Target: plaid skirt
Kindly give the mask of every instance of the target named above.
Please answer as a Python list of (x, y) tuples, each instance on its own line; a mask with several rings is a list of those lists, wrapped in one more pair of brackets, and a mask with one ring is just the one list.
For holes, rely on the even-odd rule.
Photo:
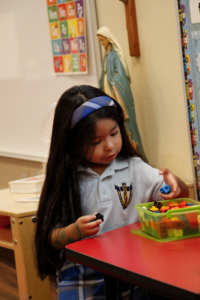
[[(76, 263), (71, 262), (63, 267), (60, 273), (57, 278), (57, 290), (56, 288), (57, 296), (57, 300), (105, 300), (104, 281), (104, 276), (103, 274), (92, 269), (88, 268)], [(122, 300), (130, 300), (130, 284), (123, 281), (122, 290)]]
[[(104, 275), (101, 273), (89, 268), (83, 266), (79, 264), (67, 261), (69, 262), (62, 267), (61, 271), (57, 277), (57, 286), (56, 290), (57, 294), (57, 300), (105, 300), (104, 281)], [(143, 289), (138, 287), (134, 287), (133, 295), (131, 300), (150, 300), (147, 291)], [(121, 299), (126, 300), (130, 300), (131, 285), (126, 282), (121, 282), (122, 295)]]

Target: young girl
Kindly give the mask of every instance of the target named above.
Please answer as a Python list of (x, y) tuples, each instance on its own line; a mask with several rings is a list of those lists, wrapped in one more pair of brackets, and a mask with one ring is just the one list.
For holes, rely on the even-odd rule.
[[(76, 86), (63, 93), (56, 106), (51, 141), (49, 156), (46, 169), (46, 177), (42, 191), (40, 200), (35, 238), (36, 255), (39, 274), (42, 280), (49, 274), (54, 274), (57, 269), (57, 300), (68, 299), (72, 300), (79, 299), (105, 299), (103, 274), (65, 259), (64, 250), (65, 245), (104, 232), (139, 221), (134, 204), (143, 202), (181, 197), (188, 197), (188, 190), (186, 185), (178, 178), (165, 168), (160, 171), (151, 167), (142, 161), (133, 148), (125, 129), (123, 112), (119, 104), (99, 89), (89, 86)], [(170, 194), (161, 196), (159, 190), (166, 182), (172, 190)], [(93, 221), (97, 212), (104, 214), (104, 223), (100, 220)], [(126, 294), (127, 287), (125, 287), (122, 299), (126, 299), (128, 292)]]

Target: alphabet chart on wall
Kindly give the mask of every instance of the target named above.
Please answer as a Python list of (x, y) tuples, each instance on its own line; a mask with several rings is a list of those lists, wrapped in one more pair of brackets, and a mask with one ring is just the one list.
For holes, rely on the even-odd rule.
[(88, 74), (87, 61), (86, 38), (86, 26), (85, 13), (84, 0), (47, 0), (47, 9), (49, 24), (50, 35), (52, 46), (52, 48), (54, 71), (57, 74), (64, 74), (68, 75), (75, 74)]

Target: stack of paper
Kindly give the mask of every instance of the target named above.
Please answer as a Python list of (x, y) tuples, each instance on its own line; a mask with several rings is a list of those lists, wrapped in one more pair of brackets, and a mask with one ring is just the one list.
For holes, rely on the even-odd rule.
[(38, 196), (23, 198), (24, 199), (19, 199), (15, 200), (15, 204), (35, 204), (39, 203), (40, 196), (38, 194)]
[(9, 184), (9, 186), (11, 193), (40, 193), (44, 182), (44, 175), (40, 175), (40, 176), (31, 177), (14, 181), (10, 181)]

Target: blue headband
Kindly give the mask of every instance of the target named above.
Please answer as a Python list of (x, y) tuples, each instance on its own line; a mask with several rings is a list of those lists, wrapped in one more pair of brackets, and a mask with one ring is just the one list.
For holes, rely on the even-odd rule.
[(103, 107), (108, 106), (116, 106), (114, 102), (110, 97), (106, 96), (101, 96), (92, 99), (84, 103), (75, 110), (72, 116), (71, 123), (71, 129), (80, 121), (88, 115), (97, 110)]

